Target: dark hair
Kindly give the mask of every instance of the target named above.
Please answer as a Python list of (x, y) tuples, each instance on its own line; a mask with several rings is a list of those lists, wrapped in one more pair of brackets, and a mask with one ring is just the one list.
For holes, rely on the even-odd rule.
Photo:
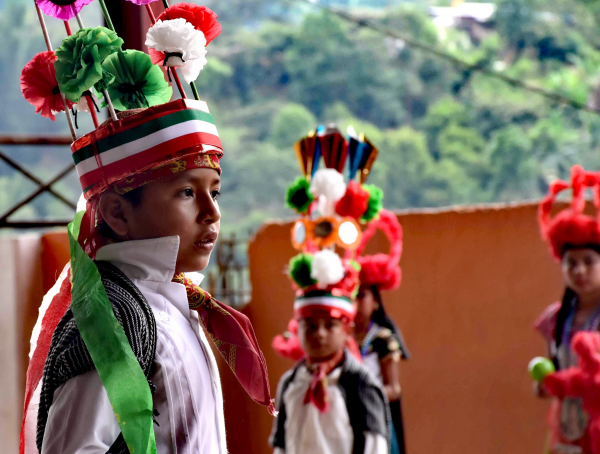
[(551, 351), (552, 356), (552, 360), (555, 366), (556, 370), (559, 370), (558, 358), (557, 357), (558, 348), (561, 344), (566, 322), (572, 309), (573, 300), (577, 298), (577, 293), (568, 287), (566, 287), (562, 300), (560, 309), (557, 314), (555, 333), (555, 347), (554, 351)]
[(122, 194), (123, 197), (135, 207), (139, 206), (141, 204), (143, 193), (145, 186), (141, 186), (137, 188)]
[(368, 288), (372, 292), (374, 300), (378, 303), (378, 308), (372, 312), (371, 320), (378, 325), (389, 329), (397, 335), (399, 331), (395, 324), (387, 314), (384, 307), (382, 299), (381, 294), (377, 286), (372, 286)]
[[(130, 203), (131, 203), (133, 207), (137, 207), (141, 204), (143, 193), (144, 186), (142, 186), (122, 194), (122, 197)], [(103, 220), (98, 223), (97, 228), (98, 232), (103, 236), (110, 239), (117, 241), (118, 240), (118, 236), (106, 222)]]
[(600, 244), (593, 244), (593, 243), (581, 245), (576, 245), (567, 243), (563, 246), (562, 251), (561, 258), (563, 257), (565, 253), (569, 250), (580, 249), (589, 249), (593, 250), (599, 254), (600, 254)]
[(378, 303), (378, 308), (374, 310), (371, 316), (371, 320), (378, 325), (390, 330), (398, 337), (403, 359), (409, 359), (411, 355), (408, 350), (404, 341), (402, 334), (394, 322), (388, 315), (385, 309), (379, 288), (376, 286), (370, 286), (369, 289), (372, 292), (374, 300)]
[[(558, 357), (557, 358), (558, 349), (561, 344), (566, 322), (572, 309), (573, 301), (577, 299), (577, 293), (568, 287), (566, 287), (561, 303), (561, 306), (557, 314), (555, 332), (554, 350), (551, 349), (552, 360), (557, 370), (559, 370)], [(575, 245), (567, 243), (562, 249), (561, 260), (568, 250), (581, 249), (590, 249), (600, 254), (600, 245), (596, 244)]]

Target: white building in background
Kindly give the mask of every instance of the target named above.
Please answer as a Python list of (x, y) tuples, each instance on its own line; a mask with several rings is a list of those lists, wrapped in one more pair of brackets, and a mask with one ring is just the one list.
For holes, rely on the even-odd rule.
[(456, 28), (465, 30), (470, 36), (472, 40), (477, 42), (481, 40), (493, 26), (492, 20), (497, 8), (495, 4), (491, 3), (477, 3), (465, 2), (461, 0), (454, 0), (451, 6), (447, 7), (429, 7), (429, 14), (432, 18), (434, 25), (440, 29), (451, 28)]

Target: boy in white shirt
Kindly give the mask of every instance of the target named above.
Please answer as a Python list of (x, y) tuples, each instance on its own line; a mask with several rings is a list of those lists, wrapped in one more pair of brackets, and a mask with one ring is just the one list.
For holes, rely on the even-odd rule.
[(344, 277), (340, 282), (319, 288), (316, 284), (302, 288), (302, 284), (311, 280), (299, 278), (292, 261), (290, 266), (291, 274), (300, 288), (294, 306), (295, 317), (298, 321), (298, 338), (306, 357), (280, 379), (277, 394), (277, 414), (270, 441), (275, 454), (300, 454), (311, 453), (334, 454), (387, 454), (389, 450), (389, 413), (385, 396), (380, 386), (369, 372), (350, 352), (346, 347), (350, 338), (355, 310), (350, 298), (358, 283), (358, 272), (350, 261), (331, 260), (335, 253), (325, 250), (305, 255), (303, 272), (306, 276), (319, 277), (308, 268), (323, 268), (318, 262), (328, 263), (344, 268)]
[[(252, 399), (273, 411), (265, 362), (247, 317), (218, 302), (198, 286), (202, 276), (194, 272), (206, 268), (219, 232), (220, 214), (217, 199), (221, 185), (220, 164), (223, 149), (206, 103), (186, 99), (127, 113), (117, 122), (109, 121), (71, 146), (88, 205), (84, 215), (81, 211), (70, 226), (71, 268), (55, 286), (52, 301), (41, 319), (41, 330), (29, 368), (20, 452), (61, 453), (182, 453), (223, 454), (227, 452), (223, 415), (223, 401), (217, 366), (204, 332), (205, 330)], [(129, 152), (136, 139), (135, 155)], [(112, 163), (103, 162), (110, 153)]]

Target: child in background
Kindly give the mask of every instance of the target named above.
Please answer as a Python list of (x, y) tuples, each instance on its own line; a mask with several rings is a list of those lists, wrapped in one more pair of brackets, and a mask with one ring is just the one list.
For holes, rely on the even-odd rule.
[[(391, 454), (406, 453), (401, 406), (401, 392), (399, 368), (400, 360), (408, 360), (410, 356), (400, 331), (386, 313), (380, 292), (397, 288), (401, 281), (401, 270), (399, 264), (402, 248), (402, 228), (394, 214), (382, 208), (378, 218), (370, 223), (357, 250), (357, 261), (361, 265), (360, 278), (361, 285), (356, 299), (357, 311), (355, 322), (355, 337), (360, 346), (364, 364), (382, 384), (390, 406), (392, 421)], [(390, 243), (389, 254), (362, 255), (367, 244), (379, 227), (386, 235)]]
[[(294, 145), (303, 176), (297, 179), (287, 190), (286, 204), (301, 216), (292, 227), (292, 245), (302, 253), (291, 259), (289, 273), (297, 289), (294, 310), (295, 322), (288, 325), (289, 332), (274, 339), (273, 346), (281, 356), (302, 360), (280, 380), (277, 396), (277, 416), (270, 441), (277, 454), (323, 453), (328, 454), (385, 454), (389, 452), (389, 411), (384, 391), (368, 369), (362, 365), (357, 344), (351, 336), (356, 309), (352, 301), (356, 296), (360, 266), (351, 256), (360, 243), (362, 234), (360, 223), (367, 223), (378, 217), (384, 192), (375, 186), (365, 184), (378, 153), (377, 147), (350, 128), (345, 138), (334, 125), (321, 126)], [(344, 261), (335, 253), (336, 247), (348, 251), (349, 257)], [(347, 168), (349, 180), (346, 185), (344, 174)], [(325, 168), (318, 169), (322, 157)]]
[[(389, 452), (388, 437), (389, 415), (384, 392), (368, 370), (344, 348), (351, 333), (355, 310), (350, 298), (358, 286), (358, 270), (348, 261), (343, 262), (333, 251), (323, 250), (313, 254), (303, 254), (293, 259), (290, 266), (291, 274), (299, 286), (310, 277), (316, 277), (317, 283), (300, 289), (294, 305), (295, 316), (298, 321), (298, 338), (306, 357), (280, 379), (277, 394), (276, 407), (279, 412), (274, 424), (270, 442), (276, 454), (303, 454), (312, 453), (335, 454), (385, 454)], [(338, 282), (331, 282), (326, 275), (321, 279), (318, 273), (310, 272), (317, 269), (331, 271), (344, 277)]]
[[(573, 166), (571, 185), (561, 181), (554, 182), (550, 187), (549, 194), (540, 205), (540, 224), (543, 238), (549, 243), (551, 253), (561, 264), (563, 278), (566, 288), (561, 302), (557, 302), (549, 306), (538, 319), (535, 324), (536, 329), (543, 335), (548, 344), (549, 356), (558, 371), (577, 364), (577, 359), (570, 347), (574, 334), (581, 331), (597, 331), (600, 323), (600, 226), (597, 219), (582, 213), (585, 206), (584, 191), (591, 187), (595, 192), (595, 204), (598, 209), (597, 191), (600, 187), (597, 174), (584, 171), (580, 166)], [(548, 418), (551, 431), (550, 454), (593, 453), (589, 440), (588, 425), (589, 417), (584, 409), (580, 398), (567, 398), (553, 401)], [(573, 190), (572, 206), (562, 211), (551, 220), (550, 214), (554, 200), (559, 192), (569, 188)], [(536, 383), (535, 391), (539, 397), (546, 398), (547, 394), (543, 388)]]

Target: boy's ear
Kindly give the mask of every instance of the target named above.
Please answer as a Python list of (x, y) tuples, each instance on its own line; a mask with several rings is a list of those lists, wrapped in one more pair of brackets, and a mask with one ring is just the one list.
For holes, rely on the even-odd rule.
[(99, 203), (99, 210), (102, 218), (117, 235), (125, 237), (129, 234), (130, 228), (130, 224), (128, 221), (131, 215), (132, 207), (130, 203), (122, 196), (113, 192), (108, 192), (103, 194)]

